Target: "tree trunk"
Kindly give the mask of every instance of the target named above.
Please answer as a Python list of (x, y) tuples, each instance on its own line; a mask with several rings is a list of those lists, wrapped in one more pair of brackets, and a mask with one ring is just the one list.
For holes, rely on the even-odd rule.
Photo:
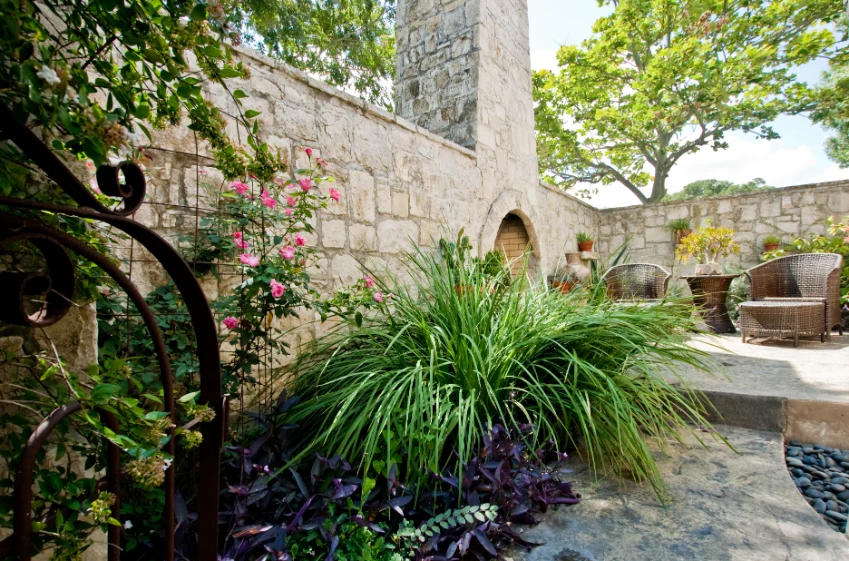
[(650, 195), (646, 204), (658, 203), (666, 196), (666, 190), (665, 183), (667, 174), (665, 171), (657, 170), (652, 186), (652, 190)]

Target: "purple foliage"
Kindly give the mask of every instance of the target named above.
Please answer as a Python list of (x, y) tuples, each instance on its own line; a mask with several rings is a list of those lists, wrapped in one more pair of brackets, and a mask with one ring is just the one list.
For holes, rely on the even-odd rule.
[[(478, 559), (488, 559), (497, 556), (497, 552), (514, 543), (529, 548), (539, 545), (523, 539), (513, 528), (514, 524), (534, 525), (540, 522), (539, 513), (546, 512), (551, 505), (579, 503), (581, 497), (573, 489), (571, 483), (561, 479), (559, 475), (571, 472), (560, 467), (567, 455), (555, 451), (551, 442), (534, 453), (528, 453), (525, 444), (515, 439), (503, 425), (495, 425), (484, 437), (484, 447), (478, 457), (463, 467), (462, 474), (433, 474), (438, 489), (446, 492), (437, 494), (430, 508), (436, 513), (458, 506), (492, 504), (498, 506), (498, 515), (495, 520), (463, 526), (444, 532), (428, 541), (418, 553), (417, 558), (435, 561), (459, 559), (469, 554)], [(531, 436), (533, 428), (527, 425), (525, 436)]]
[[(387, 528), (396, 529), (404, 519), (418, 526), (435, 515), (464, 506), (490, 504), (499, 507), (494, 520), (475, 519), (444, 531), (422, 543), (415, 553), (416, 559), (436, 561), (459, 559), (467, 555), (477, 559), (490, 559), (513, 543), (529, 548), (538, 545), (523, 539), (513, 528), (513, 524), (536, 524), (551, 505), (578, 503), (580, 497), (560, 475), (569, 472), (560, 467), (566, 455), (555, 452), (551, 443), (531, 454), (518, 436), (532, 436), (532, 426), (525, 427), (525, 435), (513, 435), (500, 424), (488, 430), (480, 454), (463, 468), (462, 473), (432, 473), (432, 486), (417, 493), (398, 480), (396, 467), (392, 465), (387, 477), (380, 477), (366, 498), (362, 498), (362, 481), (353, 465), (339, 457), (316, 456), (311, 465), (286, 470), (275, 476), (275, 472), (290, 460), (287, 436), (293, 427), (282, 424), (282, 419), (295, 400), (282, 396), (278, 410), (274, 415), (253, 417), (265, 430), (248, 445), (227, 447), (222, 468), (223, 485), (220, 515), (221, 559), (239, 561), (265, 555), (268, 560), (290, 561), (286, 536), (313, 530), (320, 532), (328, 547), (327, 561), (331, 561), (340, 538), (335, 532), (336, 525), (324, 522), (335, 513), (347, 512), (353, 522), (382, 535)], [(179, 519), (177, 540), (178, 554), (190, 559), (197, 542), (194, 514), (189, 514), (182, 496), (177, 496), (183, 515)]]

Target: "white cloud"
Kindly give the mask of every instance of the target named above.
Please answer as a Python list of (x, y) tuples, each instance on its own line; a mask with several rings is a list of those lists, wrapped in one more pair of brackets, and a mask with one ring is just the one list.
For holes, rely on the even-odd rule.
[[(837, 165), (823, 161), (821, 148), (814, 149), (806, 145), (793, 146), (789, 141), (782, 139), (769, 141), (761, 140), (738, 133), (733, 133), (726, 136), (730, 148), (716, 152), (709, 148), (683, 157), (672, 170), (667, 181), (668, 192), (679, 191), (690, 182), (701, 179), (718, 179), (742, 183), (758, 177), (763, 178), (768, 185), (781, 187), (849, 178), (849, 170), (842, 170)], [(598, 187), (599, 193), (590, 199), (591, 204), (603, 208), (626, 206), (638, 204), (638, 199), (620, 184)]]

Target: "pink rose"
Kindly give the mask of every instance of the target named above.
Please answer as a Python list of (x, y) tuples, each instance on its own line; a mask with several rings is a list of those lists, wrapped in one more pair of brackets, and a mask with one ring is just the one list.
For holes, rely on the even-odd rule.
[(251, 267), (256, 267), (259, 263), (259, 259), (256, 255), (250, 254), (242, 254), (238, 257), (242, 263)]
[(284, 248), (280, 248), (279, 252), (282, 258), (289, 260), (294, 258), (295, 254), (295, 249), (291, 246), (287, 246)]
[(301, 178), (298, 182), (300, 185), (302, 190), (306, 192), (310, 190), (312, 186), (312, 180), (308, 178)]
[(240, 248), (245, 249), (249, 247), (250, 243), (249, 241), (244, 239), (242, 232), (233, 232), (233, 240), (235, 245)]
[(313, 152), (313, 151), (310, 147), (306, 147), (305, 149), (305, 153), (309, 156), (312, 156)]
[(224, 326), (231, 330), (235, 328), (239, 325), (239, 320), (236, 318), (231, 316), (227, 316), (223, 321)]
[(271, 293), (274, 298), (280, 298), (283, 294), (287, 288), (283, 284), (273, 279), (270, 282)]
[(306, 244), (306, 240), (302, 235), (298, 234), (296, 234), (295, 239), (295, 244), (298, 246), (303, 246)]
[(290, 195), (291, 196), (287, 196), (286, 200), (287, 204), (291, 207), (295, 207), (297, 205), (297, 201), (294, 197)]
[(373, 287), (375, 284), (373, 278), (368, 275), (366, 275), (363, 280), (364, 280), (366, 287), (369, 288)]
[(329, 190), (329, 194), (330, 196), (333, 200), (338, 202), (340, 197), (340, 192), (334, 188), (330, 188)]
[(327, 167), (327, 162), (323, 159), (319, 157), (316, 160), (319, 165), (323, 167)]
[(376, 292), (375, 293), (373, 297), (374, 299), (377, 303), (381, 303), (383, 300), (383, 296), (382, 292), (378, 292), (380, 291)]
[(277, 201), (269, 195), (267, 189), (263, 189), (261, 195), (261, 201), (263, 205), (271, 209), (274, 209), (277, 203)]
[(238, 180), (232, 181), (232, 188), (240, 195), (245, 195), (249, 188), (248, 185)]
[(285, 214), (288, 216), (292, 216), (293, 212), (293, 209), (291, 208), (286, 208), (285, 210)]

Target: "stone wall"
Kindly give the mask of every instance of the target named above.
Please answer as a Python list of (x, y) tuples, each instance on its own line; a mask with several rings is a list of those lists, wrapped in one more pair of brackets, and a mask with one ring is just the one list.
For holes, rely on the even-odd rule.
[[(455, 235), (463, 227), (480, 255), (493, 248), (499, 225), (509, 213), (522, 218), (542, 273), (551, 273), (566, 250), (575, 250), (575, 233), (580, 230), (596, 231), (597, 210), (584, 202), (540, 183), (537, 175), (528, 173), (531, 159), (534, 163), (532, 118), (525, 131), (527, 181), (521, 184), (517, 176), (496, 169), (495, 150), (512, 151), (510, 147), (501, 148), (501, 136), (497, 137), (485, 165), (480, 153), (463, 147), (425, 129), (252, 51), (239, 49), (235, 56), (252, 69), (250, 80), (232, 80), (229, 87), (242, 89), (250, 97), (243, 99), (243, 109), (258, 109), (261, 130), (268, 143), (279, 150), (293, 169), (305, 166), (305, 146), (329, 162), (328, 173), (336, 178), (343, 199), (319, 214), (314, 225), (317, 232), (307, 242), (321, 251), (318, 267), (310, 273), (320, 289), (328, 293), (360, 277), (360, 264), (397, 271), (399, 253), (415, 243), (427, 246), (444, 234)], [(211, 164), (208, 147), (184, 127), (156, 132), (146, 172), (150, 197), (136, 218), (177, 243), (181, 234), (192, 231), (196, 222), (195, 205), (205, 210), (212, 204), (198, 187), (198, 179), (217, 188), (230, 188)], [(166, 280), (156, 266), (135, 267), (132, 278), (146, 291)], [(211, 86), (205, 93), (214, 103), (233, 115), (237, 109), (224, 91)], [(211, 299), (238, 280), (238, 276), (205, 286)], [(245, 139), (245, 130), (232, 119), (227, 126), (232, 137)], [(137, 245), (133, 250), (133, 261), (143, 261), (148, 257)]]
[(396, 61), (396, 113), (462, 146), (473, 149), (476, 143), (478, 67), (480, 47), (477, 30), (480, 3), (455, 0), (420, 0), (416, 2), (399, 1), (396, 13), (397, 22), (396, 45), (399, 54)]
[(734, 239), (741, 244), (741, 254), (727, 258), (728, 265), (746, 268), (758, 264), (764, 237), (777, 234), (784, 242), (812, 232), (824, 234), (826, 218), (830, 216), (840, 217), (849, 214), (849, 180), (771, 189), (738, 196), (717, 197), (647, 206), (599, 210), (599, 250), (603, 258), (608, 256), (631, 235), (629, 247), (633, 262), (649, 262), (675, 269), (675, 275), (692, 272), (694, 263), (682, 264), (674, 258), (674, 234), (664, 227), (674, 219), (689, 218), (693, 228), (703, 224), (706, 219), (711, 219), (713, 225), (736, 229)]

